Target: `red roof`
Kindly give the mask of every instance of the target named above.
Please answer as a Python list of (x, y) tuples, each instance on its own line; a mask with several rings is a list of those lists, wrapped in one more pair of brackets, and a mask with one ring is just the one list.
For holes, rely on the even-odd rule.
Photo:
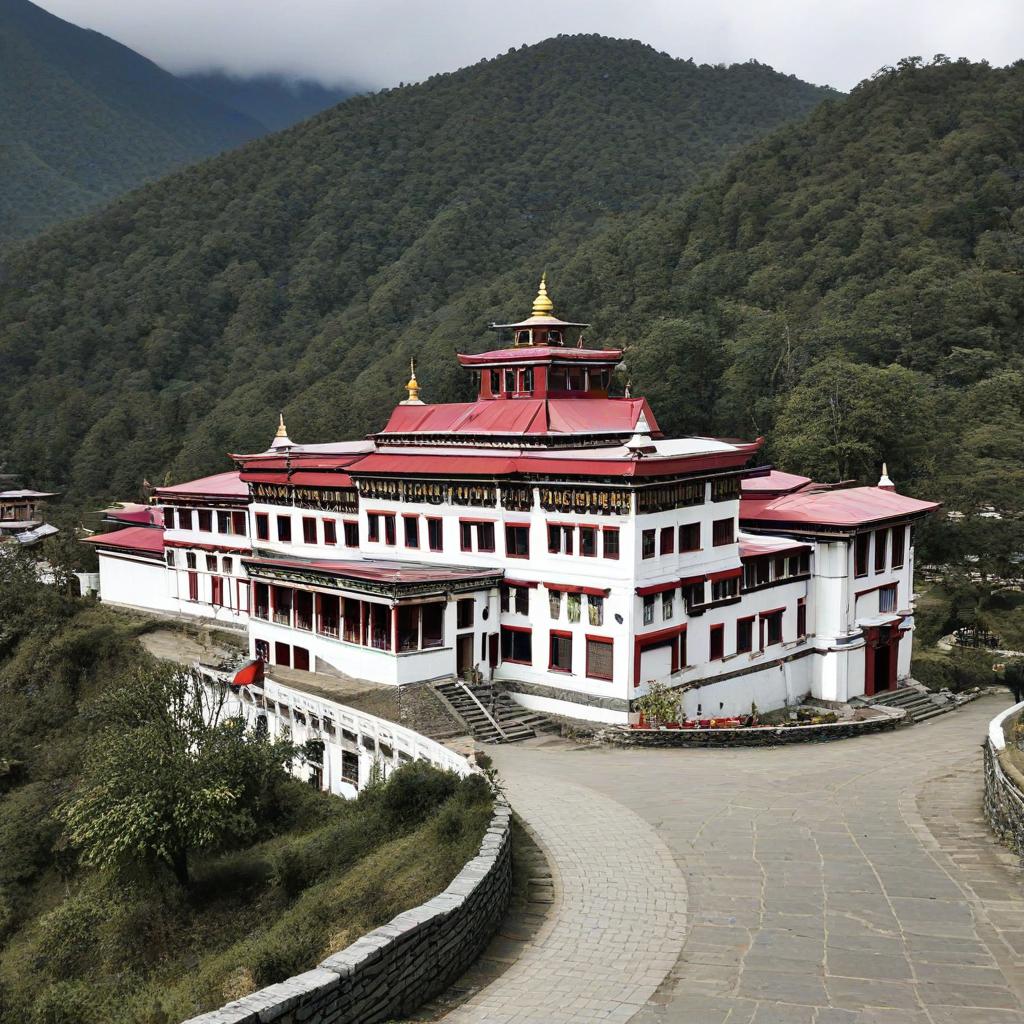
[(277, 567), (325, 573), (345, 578), (390, 584), (456, 581), (479, 578), (489, 579), (502, 574), (502, 570), (441, 565), (435, 566), (422, 563), (394, 561), (379, 559), (302, 561), (292, 560), (258, 558), (243, 560), (247, 566)]
[(157, 527), (163, 527), (163, 511), (160, 507), (129, 503), (121, 507), (109, 508), (101, 511), (107, 519), (112, 519), (119, 522)]
[(514, 348), (494, 350), (480, 353), (464, 354), (457, 354), (458, 362), (464, 366), (476, 366), (496, 363), (547, 362), (554, 360), (586, 362), (605, 362), (618, 363), (622, 357), (622, 350), (600, 350), (555, 346), (524, 346)]
[(791, 493), (802, 488), (811, 483), (810, 478), (794, 474), (771, 470), (770, 472), (746, 477), (742, 480), (742, 492), (752, 496), (765, 497), (771, 494), (780, 494)]
[(493, 399), (474, 402), (431, 405), (409, 405), (396, 407), (382, 433), (541, 435), (550, 434), (632, 434), (642, 412), (653, 436), (660, 432), (652, 411), (645, 399), (605, 398), (578, 398), (574, 399)]
[(849, 528), (880, 522), (922, 516), (940, 507), (938, 503), (923, 501), (875, 487), (855, 487), (838, 489), (804, 490), (769, 498), (743, 497), (740, 506), (740, 521), (761, 526), (769, 524), (815, 525)]
[(248, 489), (236, 469), (218, 474), (171, 486), (158, 488), (154, 491), (158, 498), (181, 500), (191, 498), (211, 499), (209, 498), (248, 499)]
[(85, 542), (93, 544), (100, 548), (108, 548), (114, 550), (126, 551), (146, 556), (162, 558), (164, 549), (163, 530), (136, 526), (85, 538)]
[(348, 473), (341, 472), (293, 471), (288, 475), (282, 459), (282, 465), (278, 467), (276, 472), (251, 472), (247, 469), (242, 471), (241, 478), (247, 483), (291, 484), (297, 486), (310, 486), (344, 488), (355, 487)]
[(758, 538), (740, 537), (739, 542), (739, 552), (741, 559), (746, 559), (764, 555), (791, 554), (801, 551), (807, 551), (811, 550), (811, 545), (793, 540), (769, 538)]

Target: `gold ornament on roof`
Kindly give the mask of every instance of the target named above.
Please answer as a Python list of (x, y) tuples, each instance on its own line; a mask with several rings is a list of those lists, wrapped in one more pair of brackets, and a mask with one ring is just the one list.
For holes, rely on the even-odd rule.
[(275, 436), (278, 438), (287, 438), (287, 431), (283, 417), (283, 411), (279, 415), (279, 424)]
[(410, 378), (406, 386), (408, 397), (407, 401), (410, 403), (419, 403), (419, 385), (416, 377), (415, 368), (415, 363), (414, 358), (410, 358)]
[(532, 316), (539, 317), (551, 316), (553, 309), (553, 302), (548, 294), (546, 284), (546, 271), (542, 276), (539, 287), (538, 293), (533, 303)]

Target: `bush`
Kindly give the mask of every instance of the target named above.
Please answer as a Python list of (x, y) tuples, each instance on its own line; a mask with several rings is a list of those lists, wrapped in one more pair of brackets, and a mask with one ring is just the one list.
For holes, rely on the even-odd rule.
[(440, 770), (424, 761), (413, 761), (397, 769), (388, 779), (387, 783), (378, 791), (368, 793), (367, 797), (377, 802), (381, 812), (387, 818), (389, 825), (405, 830), (417, 826), (456, 792), (461, 781), (455, 773)]

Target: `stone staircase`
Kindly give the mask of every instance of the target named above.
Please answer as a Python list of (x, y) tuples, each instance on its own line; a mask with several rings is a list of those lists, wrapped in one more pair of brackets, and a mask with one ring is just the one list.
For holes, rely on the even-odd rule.
[(904, 710), (910, 722), (917, 723), (955, 710), (960, 703), (950, 695), (932, 692), (921, 684), (913, 681), (896, 689), (865, 699), (865, 703), (874, 706), (881, 705)]
[(536, 735), (537, 731), (550, 728), (550, 724), (545, 716), (522, 707), (514, 702), (507, 694), (489, 684), (470, 684), (454, 679), (434, 684), (434, 689), (465, 724), (475, 738), (483, 742), (494, 743), (516, 742)]

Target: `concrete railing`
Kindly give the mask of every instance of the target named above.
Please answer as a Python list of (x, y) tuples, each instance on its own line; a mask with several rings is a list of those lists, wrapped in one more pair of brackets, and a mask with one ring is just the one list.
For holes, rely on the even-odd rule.
[(991, 720), (986, 741), (984, 745), (984, 807), (987, 819), (996, 835), (1020, 856), (1024, 857), (1024, 775), (1012, 761), (1007, 750), (1007, 729), (1018, 721), (1024, 712), (1024, 701), (1009, 708)]

